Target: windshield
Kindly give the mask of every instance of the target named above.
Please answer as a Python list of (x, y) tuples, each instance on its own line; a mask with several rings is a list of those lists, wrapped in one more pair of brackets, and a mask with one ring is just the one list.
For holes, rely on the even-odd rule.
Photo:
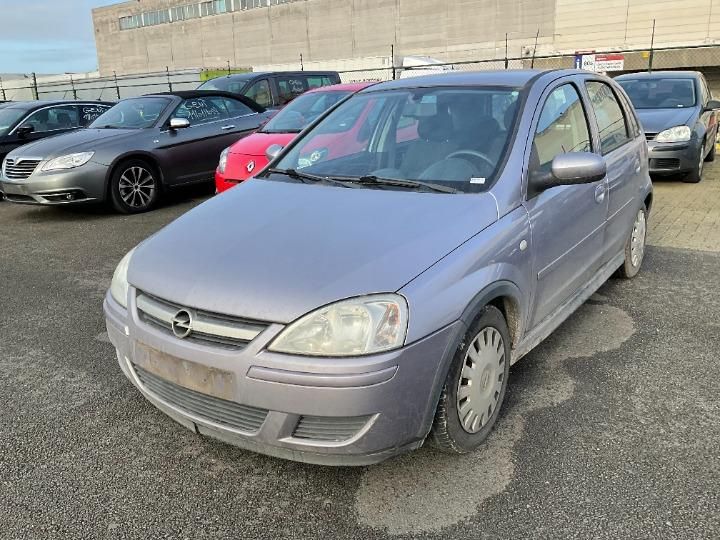
[(123, 100), (98, 117), (90, 124), (89, 128), (122, 129), (140, 129), (152, 127), (157, 121), (160, 116), (171, 101), (170, 99), (162, 97), (142, 97)]
[(298, 133), (327, 110), (349, 95), (351, 91), (329, 91), (325, 92), (315, 92), (299, 96), (271, 119), (261, 131), (265, 133)]
[[(488, 188), (499, 171), (516, 117), (519, 90), (512, 88), (436, 87), (373, 92), (355, 95), (339, 106), (301, 139), (275, 166), (274, 170), (301, 170), (303, 174), (349, 180), (386, 179), (424, 182), (448, 187), (465, 192), (477, 192)], [(377, 183), (363, 182), (363, 185), (378, 187)]]
[(640, 79), (626, 79), (616, 81), (621, 85), (628, 95), (636, 109), (650, 109), (694, 107), (696, 103), (695, 81), (691, 79), (665, 78), (644, 78)]
[(16, 122), (25, 115), (27, 111), (23, 109), (2, 108), (0, 111), (0, 136), (7, 135)]

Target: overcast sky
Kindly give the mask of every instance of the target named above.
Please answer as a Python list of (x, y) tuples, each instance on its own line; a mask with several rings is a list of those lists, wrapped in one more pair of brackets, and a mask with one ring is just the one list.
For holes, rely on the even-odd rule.
[(116, 3), (121, 0), (0, 0), (0, 73), (58, 73), (91, 71), (97, 69), (97, 62), (92, 23), (91, 8)]

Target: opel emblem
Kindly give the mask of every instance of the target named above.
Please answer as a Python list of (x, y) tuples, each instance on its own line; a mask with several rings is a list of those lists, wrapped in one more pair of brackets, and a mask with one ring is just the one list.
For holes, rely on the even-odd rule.
[(174, 335), (179, 339), (183, 339), (189, 336), (192, 331), (192, 316), (190, 312), (184, 309), (177, 312), (171, 321), (171, 327)]
[(319, 161), (322, 157), (322, 153), (321, 152), (316, 150), (317, 151), (312, 152), (310, 156), (310, 160), (313, 162)]
[(247, 172), (250, 173), (254, 170), (255, 166), (255, 162), (253, 161), (249, 161), (246, 167)]

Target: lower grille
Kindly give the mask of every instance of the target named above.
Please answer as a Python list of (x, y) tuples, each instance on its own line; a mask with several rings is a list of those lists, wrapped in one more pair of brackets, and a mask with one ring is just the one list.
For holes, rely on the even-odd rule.
[(338, 442), (348, 440), (357, 434), (367, 423), (371, 416), (351, 417), (331, 417), (309, 416), (301, 416), (299, 421), (293, 433), (293, 437), (298, 438), (322, 441), (329, 441)]
[(241, 431), (252, 432), (258, 431), (266, 418), (269, 410), (244, 405), (191, 390), (175, 384), (159, 377), (134, 364), (133, 368), (141, 384), (150, 392), (166, 402), (194, 416)]
[(8, 179), (28, 179), (35, 170), (40, 162), (40, 160), (10, 159), (6, 159), (3, 165), (3, 170), (4, 176)]
[(650, 160), (650, 169), (667, 169), (671, 170), (680, 168), (680, 160), (673, 158), (655, 158)]

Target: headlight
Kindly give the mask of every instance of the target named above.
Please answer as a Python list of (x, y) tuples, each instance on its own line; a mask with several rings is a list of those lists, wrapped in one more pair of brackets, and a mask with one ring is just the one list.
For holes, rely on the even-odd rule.
[(43, 166), (42, 170), (46, 171), (68, 169), (76, 168), (85, 164), (91, 159), (95, 152), (83, 152), (81, 153), (76, 153), (63, 156), (50, 160)]
[(406, 301), (402, 296), (395, 294), (380, 294), (350, 299), (329, 305), (304, 316), (284, 329), (268, 348), (272, 351), (303, 355), (335, 357), (366, 355), (398, 348), (404, 344), (407, 330), (408, 310)]
[(658, 142), (680, 142), (689, 141), (691, 137), (691, 129), (687, 126), (677, 126), (664, 130), (657, 135), (655, 140)]
[(217, 169), (219, 173), (223, 174), (225, 171), (227, 164), (228, 156), (230, 148), (225, 148), (221, 153), (220, 155), (219, 162)]
[(119, 304), (125, 308), (127, 308), (128, 287), (129, 288), (127, 277), (129, 263), (136, 248), (132, 248), (120, 261), (113, 275), (110, 290), (112, 296)]

